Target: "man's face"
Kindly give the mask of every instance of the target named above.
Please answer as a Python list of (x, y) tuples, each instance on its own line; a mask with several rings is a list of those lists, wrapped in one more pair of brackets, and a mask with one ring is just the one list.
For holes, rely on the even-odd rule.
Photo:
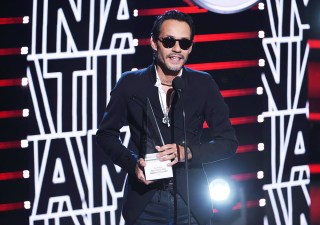
[(191, 31), (189, 25), (185, 22), (174, 20), (165, 20), (160, 28), (159, 41), (152, 38), (151, 42), (151, 46), (155, 52), (157, 56), (157, 64), (160, 70), (166, 75), (177, 75), (181, 68), (185, 64), (192, 49), (192, 45), (187, 49), (181, 48), (180, 44), (177, 40), (172, 48), (167, 48), (165, 47), (163, 42), (160, 41), (165, 38), (170, 37), (174, 39), (179, 40), (185, 39), (190, 40), (191, 35)]

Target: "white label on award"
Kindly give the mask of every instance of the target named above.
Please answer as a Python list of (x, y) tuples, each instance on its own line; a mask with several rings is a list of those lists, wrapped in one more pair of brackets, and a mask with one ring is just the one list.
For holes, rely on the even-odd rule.
[(155, 180), (173, 177), (172, 167), (171, 166), (167, 166), (167, 164), (171, 162), (170, 160), (162, 161), (159, 160), (156, 156), (157, 153), (152, 153), (154, 154), (146, 154), (145, 159), (146, 165), (144, 168), (146, 179), (147, 180)]

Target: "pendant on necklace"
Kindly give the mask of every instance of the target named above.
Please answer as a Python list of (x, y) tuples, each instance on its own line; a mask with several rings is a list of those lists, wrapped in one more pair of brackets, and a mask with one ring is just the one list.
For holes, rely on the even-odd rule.
[(168, 125), (166, 126), (170, 127), (170, 119), (167, 114), (165, 114), (162, 120), (162, 123)]

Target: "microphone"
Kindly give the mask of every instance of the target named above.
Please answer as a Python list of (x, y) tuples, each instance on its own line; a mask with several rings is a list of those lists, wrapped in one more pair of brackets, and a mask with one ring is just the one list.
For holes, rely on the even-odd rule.
[(185, 169), (186, 185), (187, 199), (186, 206), (187, 204), (188, 218), (188, 224), (190, 225), (191, 221), (190, 203), (189, 184), (188, 164), (187, 147), (186, 128), (185, 114), (183, 96), (183, 91), (185, 88), (185, 81), (180, 77), (178, 76), (174, 78), (172, 82), (173, 89), (178, 92), (178, 95), (181, 100), (182, 108), (183, 123), (184, 143), (185, 164)]
[(179, 92), (182, 92), (185, 87), (185, 83), (183, 79), (180, 77), (175, 77), (172, 82), (173, 89)]

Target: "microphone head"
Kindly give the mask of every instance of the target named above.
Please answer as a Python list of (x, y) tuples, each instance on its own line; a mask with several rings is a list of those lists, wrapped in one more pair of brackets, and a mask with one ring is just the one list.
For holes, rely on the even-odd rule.
[(185, 87), (185, 83), (183, 79), (182, 78), (178, 76), (179, 77), (175, 77), (172, 82), (172, 87), (173, 85), (174, 90), (181, 92)]

